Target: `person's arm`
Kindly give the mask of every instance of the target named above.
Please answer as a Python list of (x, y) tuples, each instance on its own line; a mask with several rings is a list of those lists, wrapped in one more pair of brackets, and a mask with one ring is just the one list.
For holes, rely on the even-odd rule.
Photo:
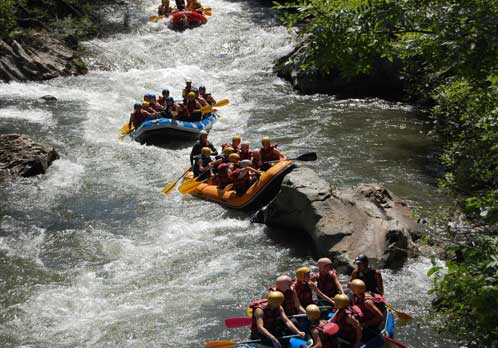
[(130, 115), (130, 118), (128, 123), (128, 127), (131, 131), (133, 122), (134, 115), (132, 112)]
[(199, 172), (204, 172), (209, 169), (209, 165), (205, 166), (203, 166), (203, 162), (202, 158), (200, 158), (197, 163), (199, 168)]
[(286, 315), (281, 307), (281, 316), (282, 320), (287, 327), (294, 333), (302, 337), (305, 337), (305, 333), (299, 330)]
[(348, 288), (350, 288), (350, 285), (353, 280), (357, 279), (358, 270), (356, 267), (352, 272), (350, 279), (348, 283)]
[(310, 288), (311, 286), (312, 291), (316, 293), (318, 297), (330, 303), (334, 306), (335, 306), (335, 302), (321, 291), (313, 282), (309, 282)]
[(314, 328), (311, 332), (312, 339), (313, 341), (313, 345), (307, 348), (323, 348), (319, 333), (318, 329)]
[(384, 291), (382, 275), (380, 271), (381, 270), (376, 270), (375, 273), (375, 279), (377, 286), (378, 291), (381, 296), (384, 296)]
[(294, 305), (298, 308), (298, 312), (302, 314), (306, 314), (306, 313), (305, 309), (301, 306), (299, 299), (296, 292), (294, 291), (293, 290)]
[(382, 321), (383, 317), (383, 315), (381, 311), (377, 308), (373, 302), (373, 301), (368, 300), (370, 301), (365, 301), (365, 305), (370, 311), (373, 315), (373, 318), (364, 322), (362, 327), (366, 327), (374, 325), (378, 322)]
[(362, 334), (362, 330), (360, 324), (357, 320), (353, 318), (348, 316), (346, 319), (346, 323), (353, 327), (355, 331), (355, 341), (353, 347), (355, 348), (359, 348), (361, 343)]
[(190, 161), (192, 168), (194, 164), (194, 153), (196, 150), (198, 144), (195, 144), (192, 148), (190, 155)]
[(211, 155), (213, 156), (217, 156), (218, 154), (217, 150), (216, 149), (212, 143), (208, 143), (210, 144), (208, 145), (210, 148), (212, 152)]
[(339, 279), (335, 271), (332, 271), (333, 276), (335, 284), (337, 288), (342, 293), (340, 294), (344, 294), (344, 291), (341, 284), (340, 283)]
[(273, 151), (276, 152), (280, 159), (281, 160), (286, 160), (286, 156), (280, 152), (280, 151), (275, 148), (274, 147)]
[(264, 326), (263, 315), (263, 311), (261, 308), (257, 308), (254, 312), (254, 317), (256, 321), (256, 324), (258, 332), (265, 337), (271, 341), (272, 341), (274, 348), (281, 348), (281, 346), (277, 338), (270, 333)]

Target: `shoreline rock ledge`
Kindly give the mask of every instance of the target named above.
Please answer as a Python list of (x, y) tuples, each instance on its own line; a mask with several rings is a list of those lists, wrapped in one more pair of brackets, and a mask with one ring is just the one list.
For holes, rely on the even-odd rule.
[(59, 158), (58, 154), (52, 146), (38, 144), (32, 141), (28, 136), (20, 134), (8, 134), (4, 135), (0, 135), (0, 180), (8, 176), (17, 176), (28, 177), (45, 173), (47, 169), (53, 161)]
[(287, 175), (282, 182), (281, 190), (271, 202), (256, 214), (254, 221), (266, 224), (271, 227), (289, 230), (293, 233), (306, 234), (312, 241), (314, 249), (318, 257), (331, 257), (337, 269), (342, 272), (351, 272), (354, 258), (360, 254), (364, 254), (380, 268), (400, 269), (415, 246), (410, 235), (420, 233), (421, 228), (412, 216), (412, 211), (407, 205), (381, 185), (375, 184), (361, 184), (351, 189), (335, 190), (314, 171), (305, 167), (299, 167)]

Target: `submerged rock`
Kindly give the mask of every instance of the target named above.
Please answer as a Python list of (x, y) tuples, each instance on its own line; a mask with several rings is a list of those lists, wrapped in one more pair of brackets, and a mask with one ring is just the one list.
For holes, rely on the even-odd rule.
[(338, 69), (334, 69), (330, 74), (324, 74), (316, 69), (304, 69), (303, 66), (308, 48), (308, 43), (302, 42), (289, 54), (279, 59), (276, 63), (274, 69), (278, 76), (287, 80), (292, 84), (293, 88), (305, 94), (310, 94), (321, 93), (335, 95), (340, 98), (354, 98), (377, 97), (389, 100), (398, 101), (403, 98), (404, 84), (400, 74), (400, 64), (379, 57), (378, 61), (374, 65), (370, 74), (361, 75), (353, 78), (344, 78)]
[(87, 68), (76, 53), (76, 52), (66, 46), (64, 42), (47, 34), (35, 33), (28, 36), (25, 34), (9, 41), (0, 40), (0, 80), (7, 82), (11, 81), (44, 80), (50, 79), (61, 76), (66, 76), (83, 74), (87, 72)]
[(0, 135), (0, 179), (7, 176), (19, 176), (28, 177), (40, 174), (44, 174), (52, 162), (60, 157), (52, 146), (38, 144), (32, 141), (28, 136), (20, 134), (8, 134), (6, 135)]
[(257, 221), (272, 227), (289, 229), (296, 233), (306, 233), (313, 242), (314, 249), (319, 257), (332, 257), (335, 261), (335, 266), (342, 271), (348, 271), (352, 266), (352, 261), (358, 254), (365, 254), (379, 266), (389, 268), (400, 268), (406, 260), (413, 243), (409, 234), (420, 228), (412, 216), (410, 208), (381, 185), (373, 184), (361, 184), (354, 188), (343, 190), (335, 190), (315, 172), (308, 168), (301, 167), (288, 174), (283, 180), (280, 193), (257, 215)]

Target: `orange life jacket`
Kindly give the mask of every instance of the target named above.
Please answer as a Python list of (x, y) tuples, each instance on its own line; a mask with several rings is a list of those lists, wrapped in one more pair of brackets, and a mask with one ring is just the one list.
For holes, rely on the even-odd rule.
[(304, 283), (301, 282), (297, 280), (294, 286), (294, 289), (296, 292), (300, 303), (303, 308), (305, 308), (310, 304), (314, 304), (313, 297), (313, 293), (311, 288), (308, 282)]

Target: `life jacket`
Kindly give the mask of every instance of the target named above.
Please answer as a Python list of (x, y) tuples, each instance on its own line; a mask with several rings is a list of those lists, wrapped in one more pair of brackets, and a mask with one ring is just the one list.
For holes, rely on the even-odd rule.
[(149, 102), (149, 108), (153, 110), (153, 112), (160, 111), (162, 107), (159, 103), (155, 102)]
[(189, 112), (189, 114), (192, 114), (197, 108), (197, 104), (196, 100), (191, 100), (193, 101), (187, 101), (186, 106)]
[(200, 155), (194, 156), (194, 160), (195, 160), (193, 168), (193, 172), (195, 177), (199, 176), (200, 172), (200, 170), (198, 162), (199, 159), (202, 159), (202, 166), (204, 167), (211, 163), (212, 161), (211, 157), (205, 158), (207, 157), (202, 156), (202, 154)]
[(256, 323), (256, 320), (254, 314), (255, 310), (258, 308), (262, 309), (263, 313), (263, 317), (264, 327), (271, 333), (275, 333), (277, 326), (277, 321), (281, 318), (282, 314), (281, 306), (273, 309), (268, 306), (267, 299), (263, 299), (252, 302), (249, 306), (252, 310), (252, 315), (251, 334), (259, 334)]
[(251, 152), (249, 151), (247, 152), (239, 152), (240, 160), (250, 160), (251, 158)]
[(134, 127), (135, 128), (139, 128), (145, 121), (150, 115), (148, 112), (142, 109), (139, 111), (133, 111), (135, 112), (131, 113), (131, 117)]
[(373, 319), (374, 315), (370, 309), (366, 305), (366, 301), (372, 301), (377, 308), (384, 314), (386, 308), (385, 303), (385, 299), (381, 295), (377, 294), (371, 294), (367, 292), (365, 294), (365, 298), (363, 299), (353, 294), (352, 296), (354, 304), (360, 309), (364, 316), (359, 321), (367, 321)]
[(338, 292), (339, 294), (339, 290), (336, 285), (334, 279), (334, 271), (328, 271), (330, 272), (324, 274), (320, 273), (318, 274), (317, 281), (317, 287), (326, 295), (331, 298), (333, 298)]
[(236, 190), (240, 190), (246, 188), (246, 187), (250, 180), (249, 174), (248, 173), (241, 178), (240, 179), (240, 175), (241, 169), (237, 169), (232, 172), (233, 183), (233, 188)]
[(327, 324), (329, 324), (330, 323), (320, 324), (320, 321), (310, 322), (310, 332), (314, 330), (312, 329), (317, 329), (319, 333), (320, 339), (322, 344), (322, 348), (332, 348), (336, 347), (334, 344), (334, 339), (336, 335), (329, 335), (327, 332)]
[(270, 145), (270, 150), (271, 151), (267, 152), (264, 147), (260, 149), (261, 158), (263, 162), (273, 161), (275, 160), (279, 160), (280, 158), (273, 150), (278, 146), (277, 144), (274, 144)]
[(358, 306), (349, 306), (349, 307), (339, 310), (339, 312), (335, 314), (335, 321), (338, 326), (339, 324), (340, 330), (339, 332), (340, 336), (350, 342), (354, 342), (356, 334), (355, 328), (351, 325), (346, 320), (348, 316), (353, 318), (361, 322), (363, 319), (363, 314)]
[(364, 282), (366, 286), (366, 290), (369, 292), (378, 294), (379, 292), (376, 279), (375, 280), (376, 271), (372, 269), (369, 269), (369, 271), (365, 273), (362, 273), (358, 272), (356, 276), (356, 279), (360, 279)]
[[(281, 306), (282, 306), (286, 315), (293, 315), (298, 313), (298, 309), (299, 309), (296, 305), (294, 301), (294, 297), (295, 291), (291, 286), (290, 288), (283, 292), (284, 296), (284, 300)], [(276, 286), (272, 286), (269, 291), (279, 291)]]
[(314, 304), (313, 297), (313, 293), (311, 288), (308, 282), (304, 283), (300, 282), (301, 281), (296, 281), (294, 285), (294, 289), (296, 292), (300, 303), (303, 308), (305, 308), (310, 304)]
[(218, 167), (218, 179), (220, 183), (220, 185), (225, 185), (231, 182), (230, 178), (228, 174), (229, 164), (227, 163), (221, 163)]

